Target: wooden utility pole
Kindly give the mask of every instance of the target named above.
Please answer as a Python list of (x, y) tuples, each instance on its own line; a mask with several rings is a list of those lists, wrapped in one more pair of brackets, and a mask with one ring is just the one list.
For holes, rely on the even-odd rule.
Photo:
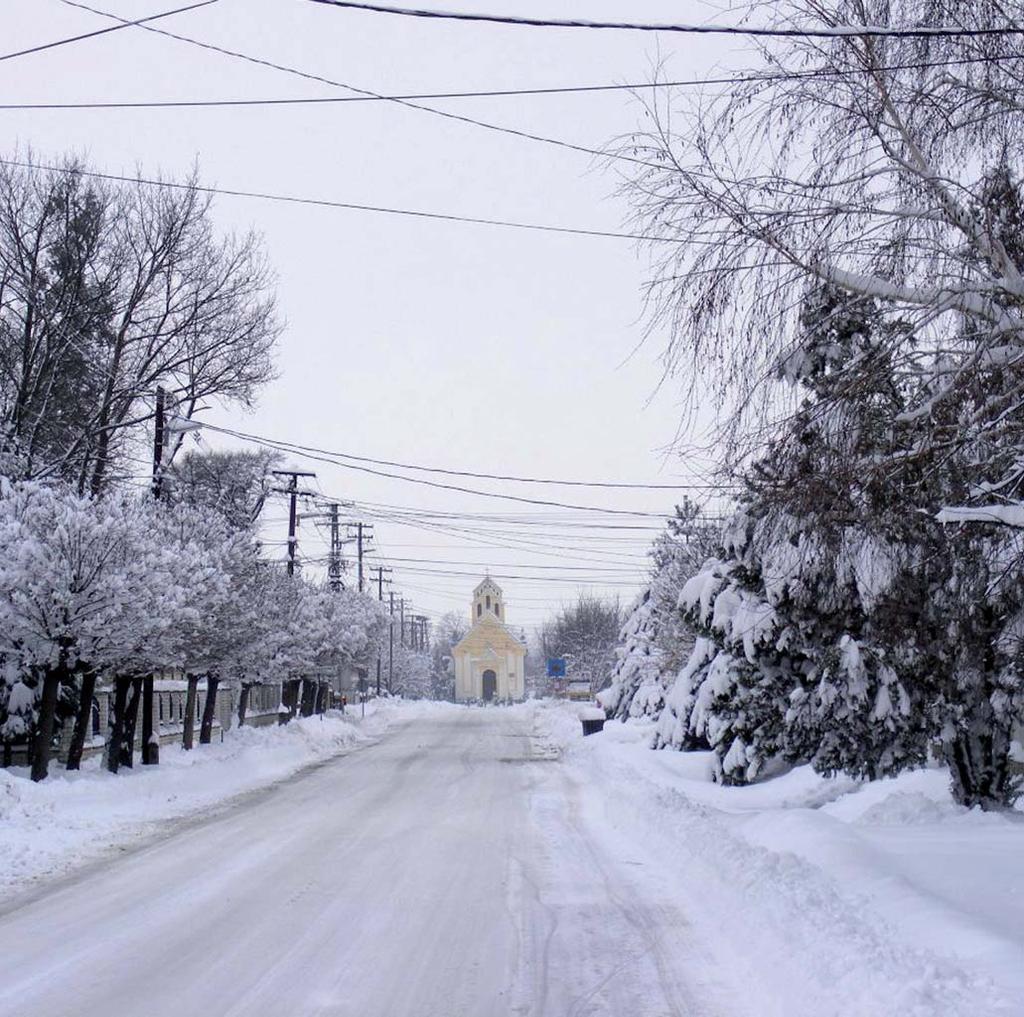
[(163, 387), (157, 386), (156, 394), (153, 463), (152, 492), (155, 499), (160, 500), (162, 490), (164, 449), (166, 438), (166, 393)]
[[(159, 761), (159, 736), (154, 733), (154, 675), (148, 674), (143, 677), (142, 700), (142, 732), (141, 761), (142, 765), (157, 765)], [(157, 386), (156, 394), (154, 425), (153, 468), (151, 489), (154, 499), (160, 500), (163, 487), (163, 463), (166, 440), (166, 392), (162, 386)]]
[(382, 589), (384, 581), (390, 583), (391, 579), (384, 579), (384, 575), (392, 572), (391, 567), (378, 566), (370, 566), (368, 570), (372, 573), (376, 573), (376, 579), (378, 587), (378, 600), (383, 602), (383, 593)]
[(273, 470), (273, 475), (278, 476), (289, 477), (289, 485), (283, 489), (274, 489), (289, 496), (288, 552), (287, 567), (287, 575), (294, 576), (297, 547), (296, 525), (297, 517), (298, 477), (315, 477), (316, 473), (291, 470)]
[[(384, 573), (392, 573), (392, 569), (378, 565), (370, 568), (371, 573), (375, 571), (377, 575), (378, 595), (378, 601), (383, 602), (383, 593)], [(379, 649), (378, 650), (376, 665), (376, 693), (379, 698), (381, 688), (381, 655)], [(390, 583), (390, 579), (385, 581)]]
[(388, 690), (390, 694), (393, 688), (394, 640), (394, 607), (395, 599), (393, 589), (389, 593), (389, 659)]
[(417, 615), (413, 620), (415, 624), (414, 632), (415, 634), (415, 647), (420, 651), (425, 651), (427, 648), (427, 626), (428, 620), (427, 616), (421, 615)]
[(329, 506), (331, 543), (328, 571), (330, 589), (338, 593), (342, 588), (342, 579), (341, 546), (339, 532), (339, 523), (338, 506), (335, 502)]
[(342, 524), (339, 514), (340, 508), (348, 505), (349, 503), (330, 502), (326, 504), (327, 511), (303, 512), (298, 514), (298, 522), (305, 520), (321, 521), (327, 520), (330, 532), (330, 549), (328, 557), (328, 579), (331, 590), (337, 592), (344, 589), (344, 580), (345, 564), (343, 556), (344, 545), (349, 542), (349, 537), (341, 537), (340, 528)]
[(373, 525), (360, 522), (348, 524), (356, 529), (358, 590), (361, 593), (365, 592), (364, 557), (366, 546), (373, 538)]

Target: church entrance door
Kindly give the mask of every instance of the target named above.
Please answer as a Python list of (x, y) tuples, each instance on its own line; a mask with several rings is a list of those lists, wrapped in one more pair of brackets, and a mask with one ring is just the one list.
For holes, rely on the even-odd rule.
[(497, 682), (496, 673), (492, 670), (488, 669), (483, 672), (482, 679), (482, 697), (484, 701), (489, 701), (495, 699)]

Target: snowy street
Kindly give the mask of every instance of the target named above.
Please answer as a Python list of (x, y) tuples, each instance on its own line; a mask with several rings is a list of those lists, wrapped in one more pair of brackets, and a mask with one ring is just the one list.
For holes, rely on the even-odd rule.
[(438, 707), (397, 725), (380, 743), (308, 771), (209, 820), (184, 823), (174, 834), (132, 853), (97, 864), (0, 917), (0, 946), (9, 975), (0, 994), (0, 1013), (48, 1017), (97, 1012), (158, 1015), (362, 1015), (468, 1017), (507, 1014), (701, 1015), (734, 1012), (698, 974), (705, 965), (684, 911), (643, 887), (641, 859), (596, 835), (581, 814), (579, 782), (534, 727), (533, 709), (471, 710)]

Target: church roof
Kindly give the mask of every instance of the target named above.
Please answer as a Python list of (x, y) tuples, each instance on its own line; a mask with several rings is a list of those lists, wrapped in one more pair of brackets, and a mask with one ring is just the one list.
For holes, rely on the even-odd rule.
[(474, 590), (474, 597), (482, 591), (488, 588), (494, 589), (499, 593), (503, 592), (501, 588), (490, 576), (486, 576), (477, 586)]
[(512, 644), (526, 650), (526, 641), (520, 638), (506, 625), (492, 614), (488, 614), (475, 621), (468, 633), (457, 643), (452, 648), (453, 653), (461, 649), (464, 644), (469, 644), (476, 641), (483, 630), (489, 629), (496, 630), (495, 635), (500, 639), (505, 638)]

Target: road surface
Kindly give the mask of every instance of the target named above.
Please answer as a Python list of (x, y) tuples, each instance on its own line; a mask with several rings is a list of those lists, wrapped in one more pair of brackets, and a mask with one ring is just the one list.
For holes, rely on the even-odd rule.
[(0, 915), (0, 1014), (27, 1017), (386, 1017), (662, 1017), (719, 1013), (702, 981), (707, 966), (684, 913), (660, 895), (637, 850), (610, 833), (583, 803), (587, 790), (536, 733), (531, 708), (451, 709), (393, 729), (380, 743), (311, 770), (203, 821), (190, 823), (135, 852), (115, 857)]

